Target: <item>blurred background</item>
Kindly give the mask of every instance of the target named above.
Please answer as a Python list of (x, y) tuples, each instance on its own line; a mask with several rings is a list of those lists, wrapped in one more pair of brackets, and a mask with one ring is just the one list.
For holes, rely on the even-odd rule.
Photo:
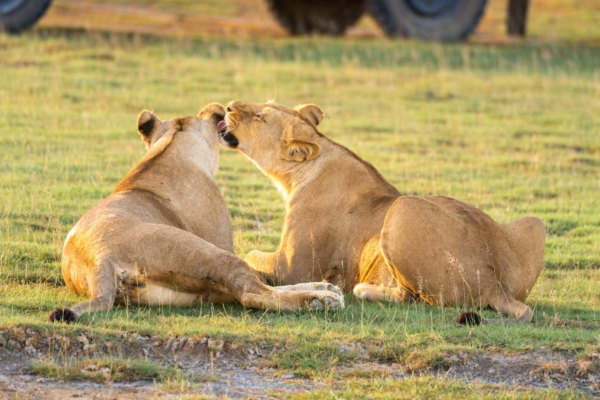
[[(270, 0), (224, 0), (220, 1), (200, 0), (193, 1), (177, 0), (0, 0), (0, 13), (7, 29), (19, 30), (26, 25), (33, 24), (48, 5), (47, 11), (36, 24), (41, 28), (67, 28), (201, 36), (214, 35), (238, 37), (284, 37), (293, 34), (325, 33), (357, 38), (382, 38), (386, 36), (407, 36), (450, 41), (467, 39), (474, 42), (508, 43), (522, 39), (523, 33), (528, 41), (559, 42), (600, 45), (600, 2), (594, 0), (475, 0), (344, 0), (326, 2), (318, 1)], [(9, 22), (17, 13), (30, 15), (17, 18), (18, 22)], [(507, 34), (509, 22), (513, 24), (511, 36)]]

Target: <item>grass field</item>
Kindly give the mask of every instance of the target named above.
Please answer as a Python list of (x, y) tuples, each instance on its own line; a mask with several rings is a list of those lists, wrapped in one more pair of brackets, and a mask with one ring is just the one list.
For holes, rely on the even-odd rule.
[[(400, 365), (416, 373), (449, 367), (449, 356), (479, 354), (516, 354), (544, 349), (594, 363), (590, 371), (600, 370), (600, 221), (598, 202), (600, 183), (600, 50), (592, 46), (540, 45), (446, 45), (404, 42), (318, 38), (246, 40), (152, 37), (137, 35), (43, 29), (18, 37), (0, 37), (0, 328), (27, 328), (76, 338), (83, 333), (100, 344), (122, 340), (122, 333), (173, 337), (208, 337), (244, 348), (276, 349), (266, 358), (274, 367), (303, 376), (340, 383), (349, 379), (333, 367), (367, 361)], [(527, 303), (536, 311), (531, 325), (460, 328), (453, 321), (460, 310), (416, 305), (364, 304), (347, 295), (348, 306), (343, 312), (282, 314), (251, 311), (238, 306), (210, 306), (187, 308), (117, 308), (110, 312), (86, 316), (75, 326), (51, 325), (44, 320), (55, 306), (72, 304), (80, 299), (65, 288), (60, 271), (60, 255), (65, 234), (86, 210), (103, 198), (145, 152), (135, 128), (136, 114), (147, 107), (163, 119), (194, 114), (208, 102), (226, 103), (234, 99), (257, 102), (272, 98), (285, 105), (314, 102), (327, 113), (320, 131), (372, 162), (403, 194), (451, 196), (475, 204), (501, 223), (526, 215), (541, 216), (548, 229), (545, 269)], [(270, 181), (239, 153), (222, 148), (218, 184), (229, 207), (235, 230), (235, 250), (242, 257), (253, 248), (271, 252), (277, 247), (285, 210), (282, 200)], [(437, 397), (443, 394), (477, 398), (479, 389), (493, 397), (537, 397), (515, 387), (479, 386), (430, 377), (383, 381), (365, 372), (331, 391), (314, 393), (315, 398), (363, 396), (366, 392), (378, 399), (400, 390), (409, 397)], [(43, 360), (32, 367), (39, 373), (68, 378), (68, 369)], [(544, 393), (549, 399), (585, 396), (576, 391)], [(162, 368), (139, 367), (161, 377)]]

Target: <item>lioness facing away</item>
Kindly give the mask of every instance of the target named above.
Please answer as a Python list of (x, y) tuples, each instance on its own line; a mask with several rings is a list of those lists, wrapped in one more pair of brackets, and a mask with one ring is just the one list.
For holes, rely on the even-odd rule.
[(162, 122), (150, 111), (143, 111), (138, 118), (138, 129), (148, 151), (107, 198), (82, 216), (69, 233), (64, 244), (62, 259), (62, 273), (67, 286), (76, 293), (90, 296), (92, 300), (79, 303), (68, 309), (56, 309), (50, 316), (50, 320), (74, 321), (83, 313), (111, 309), (115, 303), (184, 306), (205, 302), (227, 303), (237, 301), (247, 307), (280, 310), (343, 308), (343, 298), (338, 288), (326, 283), (312, 283), (283, 288), (270, 288), (263, 283), (259, 274), (233, 253), (232, 229), (228, 212), (213, 177), (217, 170), (219, 135), (215, 125), (224, 118), (225, 110), (218, 103), (206, 106), (196, 117), (177, 118)]
[[(275, 103), (253, 104), (235, 101), (229, 104), (224, 122), (218, 123), (225, 144), (242, 152), (273, 180), (285, 198), (287, 210), (280, 247), (275, 253), (252, 251), (246, 257), (246, 262), (265, 276), (270, 283), (284, 285), (315, 280), (325, 280), (368, 300), (408, 301), (420, 298), (432, 305), (489, 306), (520, 321), (530, 321), (534, 312), (524, 303), (542, 269), (546, 231), (541, 219), (533, 217), (523, 217), (504, 225), (498, 224), (477, 208), (454, 199), (440, 196), (419, 197), (402, 195), (371, 165), (349, 150), (322, 135), (316, 128), (325, 115), (317, 105), (303, 105), (292, 109)], [(467, 317), (467, 322), (478, 322)]]

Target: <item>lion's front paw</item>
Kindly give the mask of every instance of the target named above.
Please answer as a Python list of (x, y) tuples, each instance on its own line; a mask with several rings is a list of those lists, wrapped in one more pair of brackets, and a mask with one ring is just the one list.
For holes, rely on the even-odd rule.
[(332, 291), (319, 291), (317, 296), (310, 301), (309, 306), (310, 311), (319, 311), (326, 310), (337, 311), (342, 309), (345, 307), (343, 294), (339, 293), (336, 293)]
[(361, 283), (359, 284), (358, 284), (354, 287), (353, 292), (354, 296), (362, 300), (368, 300), (369, 293), (370, 287), (372, 285)]

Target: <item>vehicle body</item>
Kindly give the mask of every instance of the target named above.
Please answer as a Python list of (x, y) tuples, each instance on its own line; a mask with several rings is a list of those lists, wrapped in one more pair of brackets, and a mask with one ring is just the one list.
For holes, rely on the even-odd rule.
[(34, 25), (45, 13), (50, 5), (52, 0), (0, 0), (0, 30), (3, 30), (9, 33), (18, 33)]
[[(488, 0), (332, 0), (328, 1), (316, 0), (266, 0), (273, 15), (291, 34), (324, 34), (339, 35), (358, 21), (365, 12), (369, 13), (382, 29), (390, 37), (406, 37), (427, 40), (450, 42), (464, 41), (475, 29), (483, 16)], [(507, 27), (509, 34), (523, 36), (525, 32), (525, 24), (529, 0), (509, 0)]]
[[(271, 12), (281, 25), (293, 35), (316, 34), (340, 35), (357, 22), (363, 14), (369, 13), (389, 37), (405, 37), (428, 40), (452, 42), (465, 40), (475, 29), (483, 16), (488, 0), (304, 0), (265, 0)], [(9, 33), (18, 33), (32, 26), (44, 15), (52, 0), (0, 0), (0, 28)], [(509, 34), (523, 36), (525, 32), (525, 24), (529, 0), (509, 0), (507, 25)]]

